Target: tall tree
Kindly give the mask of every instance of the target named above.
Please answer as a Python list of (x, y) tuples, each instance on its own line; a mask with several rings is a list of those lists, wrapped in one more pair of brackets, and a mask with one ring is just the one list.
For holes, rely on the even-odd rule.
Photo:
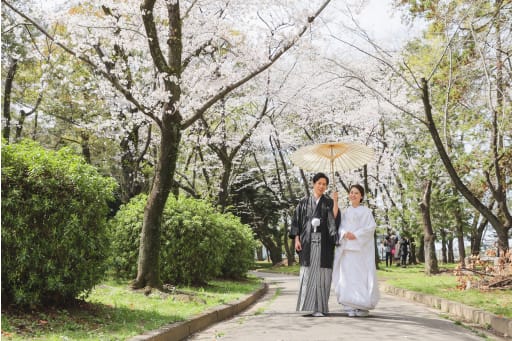
[[(91, 3), (84, 4), (79, 14), (69, 19), (79, 19), (81, 32), (70, 29), (69, 36), (77, 41), (77, 45), (64, 45), (60, 39), (57, 43), (65, 50), (83, 61), (120, 93), (131, 106), (154, 121), (160, 132), (157, 159), (153, 181), (145, 209), (139, 252), (138, 271), (133, 287), (160, 287), (159, 264), (160, 227), (163, 208), (171, 190), (183, 131), (205, 115), (212, 106), (231, 92), (266, 70), (291, 48), (326, 7), (330, 1), (323, 1), (300, 22), (292, 20), (295, 31), (289, 29), (288, 36), (275, 45), (271, 57), (263, 61), (252, 60), (254, 67), (235, 77), (226, 69), (236, 63), (236, 44), (243, 45), (238, 32), (233, 31), (232, 26), (239, 18), (240, 13), (230, 13), (227, 4), (172, 1), (145, 0), (140, 4), (139, 13), (135, 13), (135, 1)], [(1, 2), (18, 13), (52, 40), (57, 40), (41, 26), (6, 1)], [(193, 88), (202, 79), (211, 87)], [(226, 24), (226, 30), (220, 31), (213, 23)], [(283, 10), (278, 6), (271, 6), (270, 10)], [(249, 45), (254, 42), (247, 37)], [(138, 30), (142, 25), (143, 33)]]
[[(432, 111), (431, 99), (425, 99), (429, 92), (429, 82), (434, 73), (427, 79), (422, 79), (421, 84), (425, 114), (432, 137), (456, 188), (472, 206), (487, 218), (498, 234), (499, 249), (508, 249), (508, 232), (512, 227), (512, 218), (507, 203), (507, 177), (511, 176), (506, 170), (510, 152), (506, 148), (503, 139), (510, 133), (509, 124), (504, 118), (510, 109), (511, 73), (504, 70), (512, 70), (504, 61), (511, 58), (504, 53), (511, 42), (504, 43), (502, 37), (510, 34), (510, 21), (512, 10), (512, 3), (499, 0), (495, 1), (480, 1), (472, 2), (470, 7), (461, 12), (457, 11), (462, 4), (452, 1), (445, 4), (441, 3), (419, 9), (432, 18), (433, 26), (450, 37), (446, 44), (445, 52), (435, 66), (449, 65), (448, 84), (443, 92), (446, 98), (447, 107), (457, 110), (456, 106), (448, 105), (454, 101), (453, 97), (459, 101), (457, 90), (466, 96), (476, 94), (479, 98), (475, 109), (486, 116), (488, 124), (485, 129), (489, 132), (490, 139), (486, 143), (489, 147), (489, 152), (485, 154), (482, 169), (488, 191), (498, 203), (498, 215), (489, 209), (462, 180), (461, 172), (454, 167), (453, 157), (449, 158), (447, 152), (449, 145), (443, 144)], [(459, 66), (451, 63), (452, 47), (466, 52), (468, 62), (460, 64), (470, 66), (461, 69), (468, 75), (465, 79), (476, 86), (462, 88), (453, 76)], [(447, 14), (452, 15), (455, 20), (439, 25)], [(425, 3), (418, 0), (420, 7)], [(487, 84), (483, 89), (480, 84)], [(509, 81), (504, 82), (507, 76)]]
[[(510, 65), (504, 62), (509, 57), (504, 53), (497, 53), (509, 50), (511, 40), (504, 41), (502, 37), (510, 35), (511, 2), (498, 1), (449, 2), (415, 1), (413, 7), (421, 10), (430, 25), (423, 38), (412, 43), (402, 53), (403, 61), (396, 61), (398, 56), (380, 46), (368, 35), (360, 34), (365, 42), (359, 44), (337, 37), (338, 41), (372, 59), (385, 73), (380, 77), (367, 76), (372, 72), (358, 70), (345, 67), (342, 75), (357, 82), (361, 82), (398, 110), (421, 123), (428, 131), (446, 171), (458, 192), (489, 221), (498, 234), (500, 249), (508, 249), (508, 234), (512, 225), (512, 221), (507, 202), (507, 185), (511, 176), (506, 166), (510, 161), (510, 150), (504, 142), (510, 131), (510, 121), (505, 119), (510, 108), (511, 74)], [(451, 125), (451, 129), (446, 129), (446, 134), (464, 137), (458, 140), (468, 149), (461, 156), (460, 149), (452, 152), (440, 132), (440, 124), (447, 113), (451, 118), (443, 121)], [(473, 188), (474, 180), (482, 177), (488, 194), (482, 198)], [(485, 205), (491, 197), (498, 201), (498, 212), (494, 212)], [(482, 157), (459, 161), (468, 154), (478, 154)], [(458, 54), (465, 63), (457, 63), (450, 57)], [(467, 117), (476, 117), (470, 121), (463, 123)], [(408, 91), (408, 98), (401, 95)]]

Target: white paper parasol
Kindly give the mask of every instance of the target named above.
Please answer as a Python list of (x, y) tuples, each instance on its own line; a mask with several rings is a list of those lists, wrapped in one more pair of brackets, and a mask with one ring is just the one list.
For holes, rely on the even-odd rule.
[(334, 171), (343, 172), (359, 168), (366, 164), (373, 159), (374, 153), (372, 149), (364, 145), (347, 142), (332, 142), (330, 143), (324, 143), (306, 146), (300, 148), (291, 154), (290, 158), (295, 165), (304, 170), (309, 171), (330, 171), (334, 182)]

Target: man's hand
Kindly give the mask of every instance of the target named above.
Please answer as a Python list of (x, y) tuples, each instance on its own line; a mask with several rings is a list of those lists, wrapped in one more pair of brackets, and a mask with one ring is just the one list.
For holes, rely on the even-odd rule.
[(336, 202), (338, 201), (339, 195), (337, 191), (333, 192), (332, 191), (331, 197), (332, 195), (332, 199)]
[(298, 235), (297, 237), (296, 235), (295, 240), (295, 250), (298, 252), (300, 252), (302, 249), (301, 243)]

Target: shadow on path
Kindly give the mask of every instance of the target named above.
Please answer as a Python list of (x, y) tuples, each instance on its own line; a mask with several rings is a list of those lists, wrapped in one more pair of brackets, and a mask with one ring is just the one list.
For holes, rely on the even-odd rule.
[(393, 339), (454, 341), (461, 340), (483, 340), (482, 336), (478, 335), (474, 332), (440, 316), (438, 312), (425, 306), (383, 293), (376, 309), (372, 311), (368, 317), (350, 317), (341, 309), (332, 291), (329, 303), (330, 313), (324, 317), (316, 317), (308, 316), (310, 312), (295, 312), (299, 277), (293, 276), (270, 274), (260, 274), (270, 286), (266, 295), (248, 310), (226, 321), (216, 324), (201, 332), (191, 336), (188, 340), (252, 340), (256, 341), (279, 340), (301, 341), (324, 340), (378, 340)]

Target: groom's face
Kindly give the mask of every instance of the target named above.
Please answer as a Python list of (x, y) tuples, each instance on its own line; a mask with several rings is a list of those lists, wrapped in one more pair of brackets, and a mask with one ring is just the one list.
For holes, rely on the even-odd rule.
[(316, 197), (323, 195), (327, 188), (327, 180), (324, 178), (319, 178), (313, 185), (313, 191)]

